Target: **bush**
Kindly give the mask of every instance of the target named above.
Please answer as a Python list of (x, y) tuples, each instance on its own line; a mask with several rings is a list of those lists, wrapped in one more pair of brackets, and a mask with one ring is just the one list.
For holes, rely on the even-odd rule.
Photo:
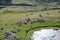
[(57, 12), (60, 13), (60, 11)]
[(33, 13), (30, 14), (33, 15)]
[(28, 15), (29, 14), (26, 14), (26, 18)]
[(40, 13), (39, 16), (39, 17), (43, 17)]
[(46, 14), (49, 15), (49, 13)]
[(0, 30), (4, 30), (3, 26), (1, 29), (0, 27)]

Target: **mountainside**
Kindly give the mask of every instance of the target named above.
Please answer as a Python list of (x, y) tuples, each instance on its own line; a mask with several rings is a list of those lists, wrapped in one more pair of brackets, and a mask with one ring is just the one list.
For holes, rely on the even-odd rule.
[(60, 2), (60, 0), (0, 0), (0, 3), (4, 3), (5, 1), (6, 4), (11, 2), (12, 3), (18, 4), (19, 3), (26, 3), (30, 4), (41, 3), (46, 2), (44, 3), (56, 2)]
[(12, 0), (13, 3), (37, 3), (48, 2), (60, 2), (60, 0)]
[[(6, 7), (6, 8), (2, 10), (6, 11), (5, 10), (11, 11), (15, 11), (16, 13), (16, 11), (20, 12), (23, 11), (21, 12), (25, 11), (23, 12), (28, 11), (32, 11), (36, 10), (34, 11), (38, 10), (42, 9), (42, 10), (46, 8), (46, 9), (53, 8), (60, 8), (60, 0), (0, 0), (0, 5), (1, 3), (4, 4), (17, 4), (21, 5), (20, 4), (25, 6), (19, 6), (17, 7), (13, 6), (15, 7)], [(31, 5), (35, 5), (35, 7), (33, 6), (26, 6), (24, 5), (26, 4)]]

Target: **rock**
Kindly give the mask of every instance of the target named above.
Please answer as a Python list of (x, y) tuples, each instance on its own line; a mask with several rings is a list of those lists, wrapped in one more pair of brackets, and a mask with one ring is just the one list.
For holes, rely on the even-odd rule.
[(21, 23), (26, 25), (28, 23), (25, 21), (21, 21), (23, 22)]
[(21, 30), (18, 28), (17, 31), (18, 32)]
[(13, 28), (17, 31), (15, 32), (19, 32), (20, 30), (19, 26), (18, 28), (16, 27)]
[(53, 30), (60, 30), (57, 28), (55, 29)]
[(13, 38), (16, 40), (21, 40), (23, 38), (16, 36)]
[(4, 34), (5, 38), (6, 38), (11, 35), (11, 32), (5, 32)]
[(42, 17), (42, 19), (37, 19), (37, 22), (40, 22), (45, 23), (45, 21)]
[(3, 40), (2, 36), (1, 38), (0, 36), (0, 40)]
[(31, 21), (28, 23), (33, 24), (33, 22)]
[(28, 18), (27, 17), (26, 22), (29, 22), (30, 20), (30, 18)]
[(11, 30), (12, 33), (16, 33), (18, 31), (16, 30)]
[(21, 31), (19, 30), (18, 28), (17, 32)]
[(20, 22), (17, 22), (18, 27), (19, 26), (23, 25), (22, 24), (21, 20)]
[(36, 21), (31, 21), (28, 23), (32, 24), (37, 22)]
[(9, 32), (5, 32), (5, 40), (15, 40), (14, 37), (15, 36), (17, 36), (13, 33)]

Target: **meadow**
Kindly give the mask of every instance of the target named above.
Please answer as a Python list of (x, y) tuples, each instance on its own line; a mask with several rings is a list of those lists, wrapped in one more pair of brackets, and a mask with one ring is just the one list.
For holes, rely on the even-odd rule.
[[(41, 29), (46, 29), (47, 28), (47, 29), (50, 29), (51, 28), (51, 29), (54, 29), (57, 30), (60, 29), (60, 10), (37, 10), (37, 8), (33, 8), (34, 10), (32, 10), (31, 6), (30, 8), (27, 8), (27, 7), (26, 8), (24, 7), (24, 9), (21, 8), (20, 9), (15, 7), (15, 8), (11, 8), (10, 7), (8, 8), (8, 7), (7, 8), (0, 9), (0, 38), (1, 40), (5, 40), (9, 36), (9, 37), (13, 37), (10, 40), (13, 38), (14, 38), (14, 40), (31, 40), (31, 36), (32, 36), (32, 34), (34, 31), (41, 30)], [(27, 8), (27, 10), (25, 10)], [(17, 9), (18, 11), (16, 11)], [(13, 9), (11, 10), (11, 9)], [(13, 10), (15, 10), (13, 11)], [(30, 8), (31, 8), (31, 9)], [(19, 9), (19, 10), (18, 9)], [(21, 10), (20, 9), (21, 9)], [(36, 10), (35, 9), (36, 9)], [(25, 11), (24, 11), (25, 10)], [(28, 11), (27, 10), (28, 10)]]

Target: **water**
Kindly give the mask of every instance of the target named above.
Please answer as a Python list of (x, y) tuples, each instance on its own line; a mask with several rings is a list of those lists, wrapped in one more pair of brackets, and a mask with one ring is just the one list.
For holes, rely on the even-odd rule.
[(59, 30), (47, 29), (42, 29), (44, 30), (35, 31), (32, 35), (32, 40), (60, 40), (60, 28)]

